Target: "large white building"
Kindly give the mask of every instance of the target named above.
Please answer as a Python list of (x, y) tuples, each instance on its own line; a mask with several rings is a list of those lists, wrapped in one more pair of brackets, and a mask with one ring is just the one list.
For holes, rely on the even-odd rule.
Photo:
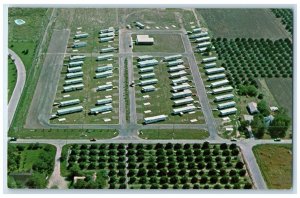
[(139, 45), (153, 45), (154, 43), (154, 38), (150, 37), (148, 36), (150, 35), (137, 35), (136, 40), (136, 44)]

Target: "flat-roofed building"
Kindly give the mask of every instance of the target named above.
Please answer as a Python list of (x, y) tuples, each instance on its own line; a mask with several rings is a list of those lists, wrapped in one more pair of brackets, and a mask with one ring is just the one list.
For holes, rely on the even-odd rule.
[(176, 59), (178, 60), (168, 62), (168, 67), (173, 66), (175, 66), (183, 64), (185, 62), (181, 59)]
[(83, 72), (76, 72), (74, 73), (67, 73), (66, 75), (66, 79), (69, 79), (78, 77), (82, 77), (83, 76)]
[(234, 114), (238, 111), (237, 110), (234, 106), (233, 108), (231, 108), (220, 110), (220, 115), (222, 116)]
[(144, 80), (140, 81), (139, 85), (142, 86), (150, 85), (155, 84), (157, 84), (158, 80), (156, 79), (150, 79), (148, 80)]
[(81, 83), (82, 84), (77, 84), (66, 86), (63, 87), (63, 91), (65, 92), (69, 92), (78, 90), (82, 90), (84, 87), (85, 86)]
[(172, 79), (172, 84), (175, 85), (187, 82), (190, 80), (185, 76), (184, 76), (173, 80)]
[(137, 60), (138, 58), (138, 61), (142, 61), (149, 60), (153, 59), (153, 56), (149, 55), (145, 55), (141, 56), (138, 56)]
[(208, 76), (209, 75), (219, 73), (225, 72), (225, 68), (221, 67), (217, 67), (215, 68), (206, 69), (205, 72)]
[(148, 36), (150, 35), (137, 35), (136, 40), (136, 44), (139, 45), (153, 45), (154, 43), (154, 38), (150, 37)]
[(59, 105), (61, 107), (73, 105), (81, 103), (80, 102), (80, 100), (78, 99), (72, 99), (74, 100), (62, 101), (60, 102)]
[(229, 101), (231, 102), (222, 103), (217, 105), (217, 107), (219, 110), (228, 108), (233, 107), (237, 106), (236, 105), (236, 102), (234, 101)]
[(194, 99), (192, 97), (189, 97), (185, 98), (172, 101), (174, 102), (174, 106), (178, 106), (188, 104), (193, 103)]
[(138, 62), (138, 67), (143, 68), (144, 67), (148, 67), (157, 65), (160, 63), (155, 59), (150, 59), (152, 60), (147, 60)]
[(157, 115), (159, 116), (148, 117), (144, 118), (144, 124), (148, 124), (157, 122), (167, 120), (165, 119), (169, 116), (165, 115)]
[(217, 61), (217, 57), (209, 57), (207, 58), (203, 58), (202, 61), (204, 63), (210, 62)]
[(178, 114), (191, 112), (196, 110), (196, 107), (193, 105), (189, 105), (191, 106), (187, 106), (173, 109), (173, 114), (177, 115)]
[(170, 67), (168, 68), (168, 72), (176, 72), (182, 70), (186, 69), (185, 68), (185, 66), (183, 65), (176, 65), (178, 66)]
[(173, 55), (164, 57), (164, 59), (163, 60), (168, 62), (169, 61), (173, 61), (179, 59), (183, 58), (182, 57), (182, 55), (180, 54), (175, 54), (177, 55)]
[(155, 86), (151, 85), (147, 85), (149, 86), (143, 86), (141, 91), (144, 93), (147, 92), (151, 92), (156, 90)]
[(225, 80), (222, 80), (211, 83), (210, 87), (214, 88), (217, 87), (218, 87), (229, 84), (229, 82), (226, 78)]
[(113, 65), (112, 64), (108, 64), (108, 65), (97, 67), (95, 71), (98, 72), (102, 72), (110, 70), (113, 70)]
[(226, 95), (216, 96), (214, 100), (216, 102), (217, 102), (229, 100), (234, 98), (234, 95), (232, 94), (224, 94)]
[(101, 78), (103, 78), (108, 77), (113, 75), (113, 74), (112, 70), (109, 70), (107, 71), (96, 73), (95, 77), (96, 79)]
[(171, 99), (175, 99), (182, 98), (189, 96), (192, 96), (192, 91), (188, 89), (183, 90), (185, 91), (180, 92), (172, 93), (172, 95)]
[(170, 73), (170, 78), (175, 78), (187, 75), (188, 73), (184, 70), (180, 70), (182, 71)]
[(104, 98), (106, 99), (101, 99), (96, 101), (96, 105), (102, 105), (112, 103), (112, 98)]
[(81, 106), (77, 106), (75, 107), (71, 107), (57, 110), (57, 115), (64, 115), (74, 113), (83, 111), (83, 107)]
[(181, 91), (187, 89), (191, 88), (191, 86), (187, 83), (183, 83), (183, 84), (175, 86), (172, 87), (172, 91), (175, 92)]
[(208, 77), (208, 81), (217, 80), (218, 79), (222, 79), (226, 77), (226, 74), (223, 73), (221, 74), (209, 75)]
[(105, 112), (110, 111), (114, 110), (113, 109), (112, 105), (103, 105), (98, 107), (92, 108), (90, 110), (90, 114), (96, 114)]
[(229, 92), (233, 90), (233, 87), (231, 86), (227, 86), (225, 87), (217, 88), (212, 90), (213, 95), (214, 94), (217, 94), (227, 92)]
[(107, 54), (105, 55), (99, 56), (95, 59), (98, 61), (106, 60), (113, 59), (113, 54)]

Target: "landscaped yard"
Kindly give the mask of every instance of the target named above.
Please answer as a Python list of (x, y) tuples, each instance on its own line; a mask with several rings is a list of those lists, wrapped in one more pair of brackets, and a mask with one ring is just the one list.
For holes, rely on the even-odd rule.
[(148, 129), (144, 130), (140, 130), (139, 133), (139, 137), (145, 139), (203, 139), (208, 138), (209, 134), (207, 131), (203, 130), (183, 129), (173, 129), (175, 130), (169, 129)]
[[(98, 175), (97, 179), (102, 179), (101, 185), (87, 178), (79, 184), (72, 181), (71, 186), (78, 188), (93, 188), (97, 187), (113, 189), (231, 189), (252, 188), (252, 183), (249, 177), (238, 147), (234, 144), (229, 145), (225, 144), (217, 145), (211, 145), (207, 142), (200, 144), (133, 144), (81, 144), (68, 145), (63, 148), (63, 153), (62, 157), (63, 161), (62, 173), (73, 181), (73, 176), (78, 176), (96, 173)], [(100, 174), (103, 177), (99, 178)]]
[(256, 157), (257, 162), (260, 168), (267, 185), (271, 189), (290, 189), (292, 186), (292, 177), (293, 179), (292, 166), (293, 159), (292, 156), (292, 144), (280, 145), (268, 144), (266, 145), (260, 145), (253, 147), (253, 151)]

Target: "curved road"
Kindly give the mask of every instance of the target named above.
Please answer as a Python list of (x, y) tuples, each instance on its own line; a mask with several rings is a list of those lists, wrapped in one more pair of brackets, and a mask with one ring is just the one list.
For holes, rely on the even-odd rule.
[(10, 49), (8, 49), (9, 53), (11, 56), (11, 58), (15, 60), (14, 62), (16, 66), (17, 70), (17, 81), (14, 89), (12, 95), (8, 104), (8, 128), (9, 128), (13, 119), (14, 115), (15, 112), (25, 84), (26, 78), (26, 72), (24, 64), (20, 58), (15, 52)]

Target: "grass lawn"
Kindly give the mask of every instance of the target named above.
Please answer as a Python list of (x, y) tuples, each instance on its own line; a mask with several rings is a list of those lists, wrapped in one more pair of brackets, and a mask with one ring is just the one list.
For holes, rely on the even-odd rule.
[(256, 157), (257, 162), (261, 170), (263, 176), (267, 184), (268, 188), (273, 189), (290, 189), (292, 186), (292, 144), (280, 145), (275, 145), (269, 144), (267, 145), (260, 145), (253, 147), (253, 151)]
[(215, 37), (238, 38), (236, 37), (253, 38), (267, 38), (272, 39), (285, 38), (289, 36), (288, 32), (284, 28), (278, 21), (269, 9), (229, 9), (197, 9), (196, 11), (198, 15), (203, 17), (209, 29)]
[(17, 79), (17, 70), (15, 65), (13, 61), (9, 58), (8, 61), (8, 103), (10, 99), (14, 89)]
[[(152, 92), (142, 93), (141, 91), (142, 87), (136, 85), (136, 99), (138, 119), (138, 123), (142, 123), (144, 117), (149, 117), (163, 114), (168, 116), (167, 120), (159, 123), (165, 124), (169, 123), (174, 124), (201, 124), (205, 123), (203, 114), (201, 110), (197, 110), (193, 113), (189, 114), (190, 113), (183, 114), (182, 116), (178, 115), (172, 115), (173, 109), (173, 102), (171, 99), (172, 94), (171, 92), (172, 82), (169, 78), (168, 68), (166, 63), (161, 63), (154, 67), (154, 72), (159, 82), (154, 86), (158, 89)], [(135, 66), (134, 75), (136, 83), (139, 82), (140, 74), (138, 73), (139, 69)], [(192, 75), (187, 75), (190, 81), (189, 84), (194, 87)], [(197, 95), (192, 96), (195, 101), (199, 101)], [(185, 58), (184, 59), (185, 63), (184, 64), (187, 68), (188, 64)], [(197, 121), (192, 123), (189, 121), (193, 119), (197, 119)], [(191, 88), (191, 91), (196, 94), (195, 88)], [(144, 112), (148, 110), (152, 110), (149, 114)], [(187, 73), (191, 73), (190, 69), (186, 69)], [(149, 95), (149, 98), (144, 98), (145, 95)], [(150, 103), (150, 105), (143, 105), (146, 103)], [(198, 104), (194, 104), (197, 108)], [(136, 62), (133, 63), (136, 65)]]
[(10, 132), (10, 137), (14, 137), (28, 139), (81, 139), (89, 139), (93, 138), (98, 139), (110, 139), (117, 136), (119, 131), (115, 130), (103, 129), (99, 130), (79, 129), (31, 129), (33, 130), (25, 129), (20, 130), (22, 131), (15, 130)]
[(178, 130), (166, 129), (157, 129), (159, 130), (151, 129), (146, 129), (148, 130), (144, 130), (140, 131), (139, 136), (140, 138), (147, 139), (203, 139), (208, 138), (209, 134), (208, 132), (204, 130), (182, 129)]
[[(138, 45), (134, 44), (133, 48), (133, 52), (166, 52), (183, 53), (184, 51), (183, 43), (180, 34), (149, 34), (149, 37), (153, 37), (154, 39), (154, 44), (152, 45)], [(132, 35), (133, 42), (134, 41), (136, 40), (136, 35)]]

